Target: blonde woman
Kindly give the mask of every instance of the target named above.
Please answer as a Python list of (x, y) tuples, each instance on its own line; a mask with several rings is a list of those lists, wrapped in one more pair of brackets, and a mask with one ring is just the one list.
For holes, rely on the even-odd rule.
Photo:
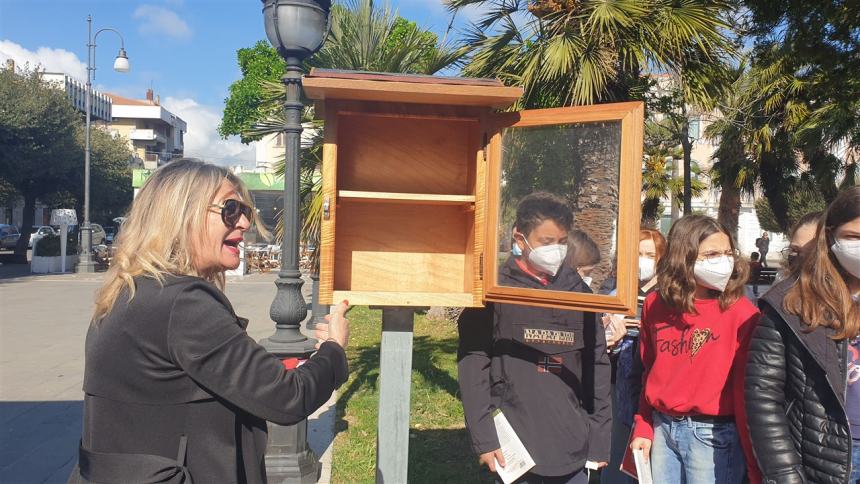
[(291, 425), (313, 413), (349, 375), (344, 351), (349, 333), (344, 301), (326, 328), (318, 330), (319, 350), (300, 368), (288, 371), (281, 362), (253, 341), (244, 330), (248, 321), (238, 317), (223, 292), (224, 271), (239, 266), (239, 246), (256, 215), (242, 182), (224, 168), (183, 158), (158, 169), (142, 187), (123, 226), (114, 263), (97, 295), (96, 307), (86, 340), (84, 420), (79, 462), (80, 480), (96, 482), (265, 482), (266, 420)]

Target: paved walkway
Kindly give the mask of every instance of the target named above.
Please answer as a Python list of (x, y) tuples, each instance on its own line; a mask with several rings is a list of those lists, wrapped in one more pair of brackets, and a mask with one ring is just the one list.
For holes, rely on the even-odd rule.
[[(62, 274), (30, 276), (26, 265), (0, 265), (0, 484), (22, 483), (65, 482), (76, 460), (81, 427), (84, 340), (92, 308), (94, 293), (101, 283), (102, 274)], [(253, 275), (228, 280), (227, 293), (238, 314), (249, 319), (248, 333), (257, 340), (272, 335), (275, 326), (269, 317), (269, 307), (276, 293), (274, 273)], [(309, 444), (323, 462), (323, 472), (319, 482), (329, 482), (335, 411), (328, 411), (333, 399), (309, 420)], [(302, 288), (308, 298), (311, 286), (308, 280)]]

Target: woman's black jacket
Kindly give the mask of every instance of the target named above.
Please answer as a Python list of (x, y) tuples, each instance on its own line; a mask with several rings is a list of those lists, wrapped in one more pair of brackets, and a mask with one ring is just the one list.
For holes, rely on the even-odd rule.
[(820, 327), (812, 332), (795, 316), (783, 310), (783, 299), (796, 279), (789, 279), (773, 287), (759, 302), (763, 315), (753, 335), (746, 368), (745, 393), (749, 430), (754, 452), (765, 483), (849, 483), (852, 438), (844, 404), (845, 400), (847, 349), (845, 342), (832, 340), (833, 330)]
[(249, 483), (265, 482), (266, 420), (285, 425), (294, 424), (316, 411), (349, 376), (345, 351), (336, 343), (324, 342), (317, 353), (301, 367), (287, 372), (281, 362), (251, 339), (244, 329), (248, 321), (237, 317), (225, 295), (209, 282), (191, 276), (170, 276), (161, 284), (148, 277), (135, 277), (136, 295), (129, 303), (127, 293), (121, 294), (109, 315), (90, 327), (86, 342), (84, 420), (79, 462), (81, 480), (94, 482)]

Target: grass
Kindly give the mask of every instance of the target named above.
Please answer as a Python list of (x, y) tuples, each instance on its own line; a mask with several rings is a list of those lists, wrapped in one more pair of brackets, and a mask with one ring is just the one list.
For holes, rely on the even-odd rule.
[[(408, 477), (410, 483), (460, 483), (493, 482), (488, 472), (479, 468), (464, 427), (463, 411), (459, 398), (456, 363), (457, 339), (456, 326), (452, 323), (427, 320), (424, 315), (416, 314), (413, 347), (413, 359)], [(351, 328), (350, 344), (347, 351), (351, 374), (349, 381), (340, 388), (337, 406), (336, 438), (334, 444), (332, 476), (332, 483), (371, 483), (375, 480), (379, 363), (382, 311), (357, 306), (350, 314)]]

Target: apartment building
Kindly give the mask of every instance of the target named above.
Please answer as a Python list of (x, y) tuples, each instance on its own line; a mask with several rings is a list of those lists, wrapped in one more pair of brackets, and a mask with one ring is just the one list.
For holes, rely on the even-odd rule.
[[(56, 88), (64, 91), (71, 102), (75, 109), (83, 113), (86, 113), (86, 84), (64, 73), (52, 73), (46, 72), (42, 74), (42, 80)], [(92, 93), (91, 108), (90, 113), (92, 122), (111, 122), (112, 105), (111, 98), (106, 95), (94, 89)]]
[(111, 125), (109, 129), (113, 134), (122, 136), (129, 140), (129, 147), (133, 152), (138, 168), (153, 169), (175, 158), (182, 157), (184, 152), (184, 136), (187, 131), (187, 123), (164, 107), (160, 105), (160, 98), (154, 96), (152, 89), (148, 89), (145, 99), (132, 99), (110, 93), (106, 94), (112, 101)]

